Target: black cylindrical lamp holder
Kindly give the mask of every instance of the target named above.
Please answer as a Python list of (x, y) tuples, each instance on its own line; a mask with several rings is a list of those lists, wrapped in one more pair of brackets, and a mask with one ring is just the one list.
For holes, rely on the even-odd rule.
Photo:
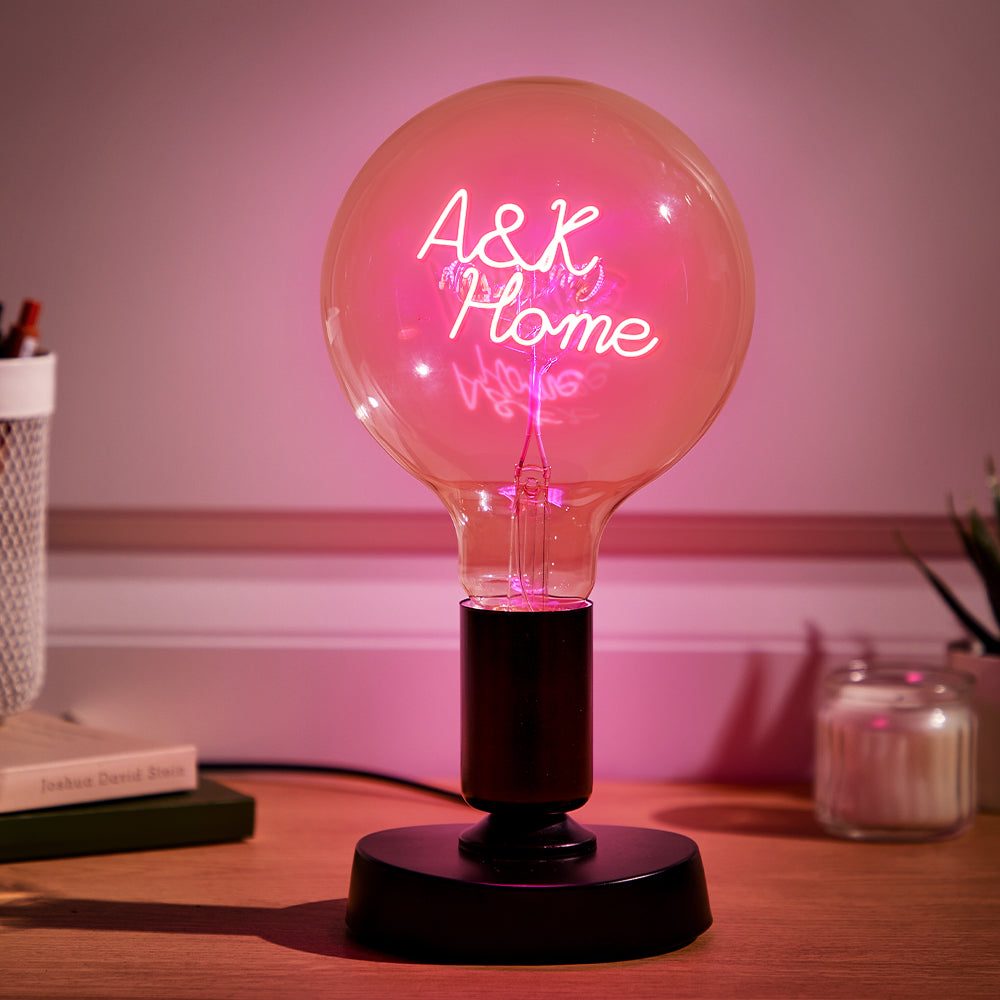
[(565, 815), (588, 801), (593, 785), (592, 698), (592, 607), (588, 601), (567, 609), (534, 612), (485, 609), (468, 600), (461, 604), (461, 694), (462, 716), (461, 766), (463, 795), (471, 806), (491, 814), (460, 838), (462, 850), (482, 857), (579, 856), (594, 850), (594, 836)]

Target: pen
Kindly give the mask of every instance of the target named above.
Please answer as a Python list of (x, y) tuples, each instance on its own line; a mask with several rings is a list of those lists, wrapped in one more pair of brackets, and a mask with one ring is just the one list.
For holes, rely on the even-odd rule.
[(22, 304), (20, 314), (17, 321), (11, 328), (2, 342), (2, 351), (0, 357), (11, 358), (18, 358), (29, 357), (36, 353), (40, 338), (39, 332), (36, 325), (41, 308), (40, 303), (32, 299), (25, 299)]
[[(40, 303), (31, 299), (25, 299), (22, 304), (21, 311), (17, 321), (0, 340), (0, 364), (3, 359), (29, 357), (36, 353), (40, 337), (36, 324), (41, 308)], [(0, 420), (0, 475), (2, 475), (8, 454), (8, 446), (13, 426), (11, 420)]]

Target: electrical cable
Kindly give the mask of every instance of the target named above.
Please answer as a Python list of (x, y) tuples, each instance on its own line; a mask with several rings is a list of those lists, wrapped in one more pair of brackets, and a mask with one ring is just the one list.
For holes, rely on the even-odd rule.
[(452, 802), (465, 804), (465, 800), (460, 793), (438, 786), (408, 778), (382, 772), (343, 766), (314, 764), (270, 762), (227, 761), (212, 761), (198, 764), (200, 770), (248, 770), (271, 771), (295, 771), (361, 778), (393, 784), (440, 797)]

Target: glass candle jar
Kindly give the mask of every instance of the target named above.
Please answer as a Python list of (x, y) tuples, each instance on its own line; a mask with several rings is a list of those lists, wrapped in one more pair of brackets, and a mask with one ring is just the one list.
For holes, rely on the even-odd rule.
[(814, 796), (817, 819), (830, 834), (851, 839), (907, 841), (942, 839), (958, 836), (969, 828), (976, 812), (975, 757), (976, 720), (971, 704), (973, 677), (955, 671), (902, 665), (872, 665), (856, 662), (830, 674), (823, 680), (817, 722)]

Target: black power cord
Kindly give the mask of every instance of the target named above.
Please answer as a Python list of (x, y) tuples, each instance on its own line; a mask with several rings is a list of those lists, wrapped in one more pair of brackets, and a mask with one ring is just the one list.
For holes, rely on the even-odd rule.
[(387, 773), (343, 766), (312, 764), (238, 761), (230, 762), (212, 761), (205, 763), (199, 763), (199, 770), (240, 770), (301, 772), (353, 777), (393, 784), (429, 794), (457, 803), (466, 804), (461, 794), (442, 787)]

